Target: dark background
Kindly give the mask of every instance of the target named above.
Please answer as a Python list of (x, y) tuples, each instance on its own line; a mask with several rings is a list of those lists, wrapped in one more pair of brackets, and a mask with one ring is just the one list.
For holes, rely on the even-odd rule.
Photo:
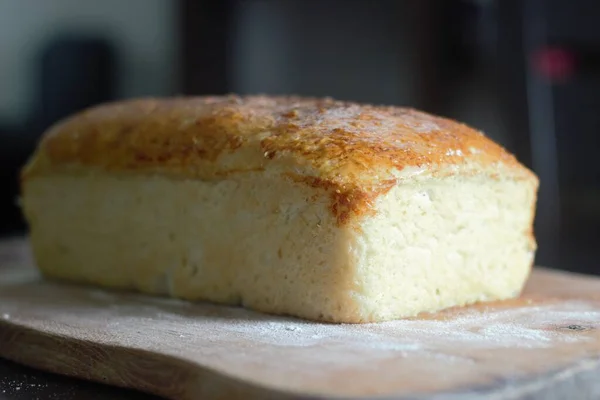
[(45, 128), (62, 117), (90, 105), (115, 99), (149, 95), (247, 93), (292, 94), (336, 97), (340, 99), (411, 106), (463, 121), (480, 129), (513, 152), (541, 177), (541, 185), (536, 228), (539, 244), (537, 263), (552, 267), (600, 274), (600, 245), (597, 230), (600, 220), (600, 164), (595, 160), (600, 149), (600, 62), (600, 2), (593, 0), (566, 1), (348, 0), (240, 0), (236, 1), (116, 0), (94, 1), (62, 0), (0, 0), (0, 231), (1, 236), (23, 232), (25, 228), (16, 204), (18, 172)]

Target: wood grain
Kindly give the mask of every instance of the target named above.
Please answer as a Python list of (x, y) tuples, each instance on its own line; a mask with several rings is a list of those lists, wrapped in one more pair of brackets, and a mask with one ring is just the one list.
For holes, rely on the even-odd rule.
[(47, 371), (144, 391), (173, 399), (285, 399), (382, 398), (436, 400), (443, 399), (600, 399), (600, 279), (536, 268), (522, 298), (516, 300), (456, 309), (408, 320), (358, 326), (319, 324), (251, 312), (242, 309), (190, 303), (44, 281), (36, 275), (25, 241), (16, 240), (0, 244), (0, 356)]

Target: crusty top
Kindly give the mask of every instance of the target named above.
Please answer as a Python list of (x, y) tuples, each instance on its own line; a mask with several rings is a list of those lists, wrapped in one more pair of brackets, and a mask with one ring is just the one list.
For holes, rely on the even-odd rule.
[(103, 170), (124, 173), (155, 173), (194, 179), (217, 179), (248, 171), (280, 172), (292, 179), (331, 191), (337, 206), (334, 210), (342, 223), (353, 212), (400, 180), (412, 177), (451, 174), (482, 174), (538, 181), (536, 177), (500, 146), (479, 132), (463, 124), (407, 108), (368, 105), (325, 99), (255, 96), (215, 96), (183, 98), (127, 100), (93, 107), (58, 123), (47, 131), (22, 175), (23, 179), (54, 172)]

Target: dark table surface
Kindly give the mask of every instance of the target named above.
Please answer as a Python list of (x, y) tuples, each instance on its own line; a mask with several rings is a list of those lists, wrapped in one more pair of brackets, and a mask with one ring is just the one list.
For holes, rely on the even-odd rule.
[(85, 381), (48, 373), (25, 367), (0, 358), (0, 400), (74, 400), (78, 399), (93, 400), (125, 400), (161, 400), (160, 398), (133, 391)]

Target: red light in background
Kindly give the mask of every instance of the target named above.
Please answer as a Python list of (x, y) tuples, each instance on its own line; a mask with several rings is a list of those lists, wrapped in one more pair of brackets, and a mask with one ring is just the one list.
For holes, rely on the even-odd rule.
[(574, 75), (576, 67), (576, 58), (573, 52), (561, 47), (546, 47), (534, 52), (532, 59), (532, 65), (535, 70), (545, 78), (554, 82), (557, 81), (565, 81)]

